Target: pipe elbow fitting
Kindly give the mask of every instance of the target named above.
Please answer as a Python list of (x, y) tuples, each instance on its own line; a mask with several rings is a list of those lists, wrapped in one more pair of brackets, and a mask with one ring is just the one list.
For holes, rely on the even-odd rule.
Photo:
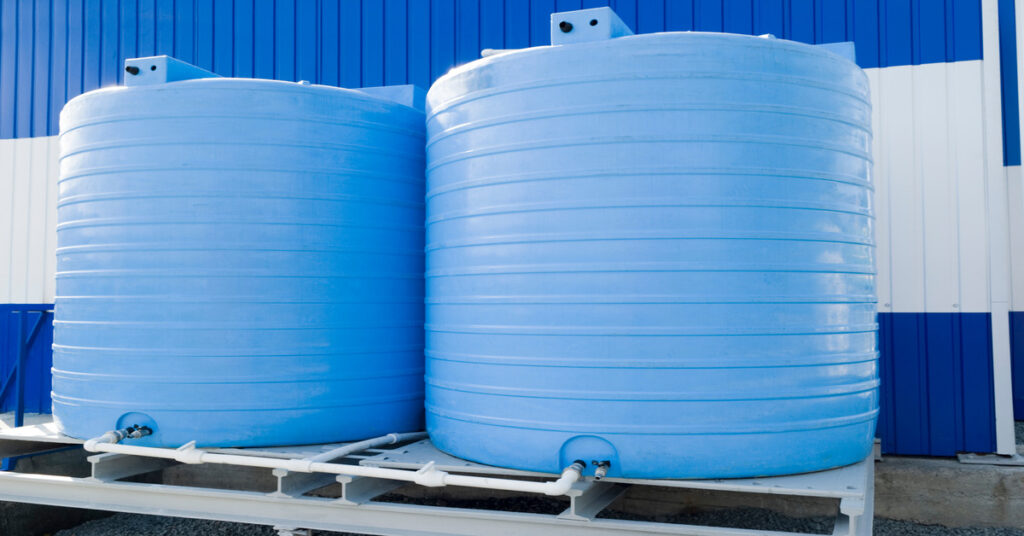
[(558, 480), (548, 483), (547, 488), (544, 493), (550, 496), (558, 496), (565, 495), (571, 488), (573, 484), (579, 480), (586, 465), (584, 462), (578, 460), (563, 471), (561, 476)]
[(84, 449), (90, 452), (98, 452), (99, 450), (98, 444), (117, 444), (122, 438), (114, 431), (108, 431), (98, 437), (87, 440), (83, 445)]

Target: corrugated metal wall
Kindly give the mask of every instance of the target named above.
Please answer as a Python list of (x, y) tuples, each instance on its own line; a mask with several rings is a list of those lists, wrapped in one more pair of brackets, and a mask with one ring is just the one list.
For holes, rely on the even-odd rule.
[(1018, 420), (1024, 420), (1024, 311), (1016, 310), (1010, 312), (1010, 323), (1013, 375), (1012, 379), (1013, 403), (1014, 416)]
[[(999, 65), (980, 61), (1016, 47), (1016, 42), (996, 42), (995, 0), (637, 0), (609, 2), (635, 31), (702, 30), (774, 35), (814, 43), (855, 40), (859, 64), (869, 70), (874, 104), (883, 408), (880, 428), (886, 452), (948, 455), (960, 450), (993, 451), (996, 443), (995, 401), (999, 387), (994, 380), (993, 302), (1000, 295), (998, 214), (991, 197), (1003, 183), (1003, 144), (1014, 144), (1012, 106), (1000, 100)], [(172, 55), (227, 76), (252, 76), (350, 86), (414, 83), (424, 86), (454, 65), (477, 58), (481, 48), (510, 48), (548, 44), (550, 12), (610, 4), (606, 1), (500, 0), (27, 0), (0, 3), (0, 138), (38, 137), (56, 133), (58, 110), (67, 99), (90, 89), (120, 83), (124, 58), (157, 54)], [(35, 195), (0, 234), (13, 236), (5, 274), (0, 272), (0, 301), (52, 301), (52, 284), (33, 279), (41, 265), (46, 282), (52, 279), (50, 208), (38, 208)], [(0, 141), (1, 190), (8, 183), (12, 199), (26, 199), (27, 189), (50, 191), (54, 169), (25, 154), (29, 145), (2, 149), (17, 141)], [(42, 154), (41, 144), (26, 153)], [(18, 154), (17, 164), (3, 157)]]
[(1024, 40), (1019, 38), (1024, 29), (1024, 3), (1011, 0), (999, 0), (1000, 14), (1000, 55), (1002, 66), (1004, 110), (1009, 110), (1004, 116), (1006, 154), (1017, 158), (1007, 158), (1007, 193), (1011, 250), (1012, 281), (1010, 317), (1014, 411), (1016, 419), (1024, 420), (1024, 177), (1020, 168), (1022, 142), (1020, 134), (1020, 110), (1024, 108), (1024, 96), (1018, 89), (1024, 86)]
[[(45, 308), (54, 301), (56, 250), (56, 208), (58, 165), (58, 139), (51, 136), (0, 141), (0, 385), (4, 384), (14, 366), (18, 343), (16, 310)], [(25, 391), (26, 410), (34, 412), (49, 411), (50, 376), (52, 335), (52, 316), (50, 316), (29, 349)], [(10, 411), (15, 404), (13, 387), (9, 387), (0, 399), (0, 411)], [(39, 313), (31, 313), (29, 321), (33, 322)]]
[[(43, 324), (27, 350), (24, 386), (24, 410), (33, 413), (50, 413), (50, 403), (52, 354), (51, 350), (53, 331), (52, 325), (53, 315), (45, 315), (42, 320)], [(9, 357), (0, 361), (0, 385), (8, 384), (0, 400), (0, 411), (12, 411), (16, 406), (15, 391), (11, 374), (16, 362), (19, 341), (18, 332), (19, 324), (17, 316), (21, 310), (26, 312), (22, 339), (26, 335), (40, 316), (39, 310), (49, 308), (48, 304), (0, 304), (0, 317), (5, 320), (0, 322), (0, 354)]]
[(1015, 0), (998, 0), (999, 26), (1000, 73), (1002, 85), (1002, 117), (1004, 160), (1004, 164), (1008, 166), (1019, 166), (1021, 162), (1021, 147), (1019, 106), (1018, 97), (1018, 76), (1016, 47), (1017, 47), (1016, 33)]
[(953, 455), (960, 450), (991, 451), (995, 446), (990, 305), (990, 249), (987, 158), (994, 152), (999, 156), (1001, 141), (986, 136), (984, 67), (980, 60), (867, 70), (873, 95), (876, 223), (880, 337), (882, 360), (883, 399), (880, 429), (884, 451), (911, 454)]
[(610, 4), (625, 22), (638, 32), (692, 30), (763, 34), (812, 43), (856, 41), (859, 65), (868, 68), (981, 59), (982, 51), (980, 0), (619, 0), (615, 1), (527, 0), (11, 0), (0, 3), (0, 138), (44, 136), (57, 133), (58, 112), (66, 100), (88, 90), (120, 83), (125, 58), (166, 53), (226, 76), (276, 78), (350, 87), (413, 83), (423, 87), (455, 65), (478, 58), (481, 48), (514, 48), (549, 44), (549, 13)]
[(0, 144), (0, 238), (0, 299), (0, 303), (52, 303), (54, 299), (56, 252), (56, 209), (58, 166), (58, 146), (56, 137), (13, 139)]
[(882, 354), (881, 375), (883, 383), (891, 386), (882, 390), (881, 406), (886, 409), (880, 414), (878, 430), (884, 452), (912, 455), (952, 456), (959, 452), (992, 452), (995, 448), (995, 411), (993, 395), (993, 365), (990, 333), (991, 317), (984, 313), (949, 314), (890, 313), (879, 315), (879, 341)]
[(995, 148), (985, 132), (985, 93), (982, 62), (973, 61), (867, 70), (873, 95), (875, 179), (879, 277), (879, 312), (989, 312), (989, 306), (986, 156)]

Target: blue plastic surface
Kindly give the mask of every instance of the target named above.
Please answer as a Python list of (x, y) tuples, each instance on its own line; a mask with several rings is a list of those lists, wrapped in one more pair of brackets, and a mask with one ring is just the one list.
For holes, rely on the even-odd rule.
[[(199, 445), (243, 446), (332, 442), (422, 428), (423, 216), (424, 112), (358, 91), (279, 81), (208, 78), (94, 91), (70, 101), (62, 113), (53, 394), (54, 414), (64, 433), (85, 439), (128, 424), (150, 425), (156, 432), (137, 443), (174, 446), (196, 439)], [(414, 92), (395, 92), (397, 98), (413, 97)]]
[(821, 48), (786, 41), (725, 34), (668, 33), (524, 50), (491, 56), (456, 69), (436, 82), (427, 95), (427, 427), (436, 446), (454, 455), (485, 463), (554, 473), (575, 460), (611, 462), (609, 475), (654, 478), (738, 477), (806, 472), (854, 463), (870, 453), (878, 410), (876, 295), (870, 163), (870, 109), (867, 78), (856, 65)]

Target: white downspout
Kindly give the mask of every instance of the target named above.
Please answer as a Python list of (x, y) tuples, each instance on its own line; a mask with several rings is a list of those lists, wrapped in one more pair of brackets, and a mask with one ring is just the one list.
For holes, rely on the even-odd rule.
[(1009, 225), (1007, 190), (1007, 174), (1004, 166), (1001, 139), (1001, 98), (998, 9), (997, 0), (982, 0), (984, 117), (986, 145), (985, 174), (987, 201), (989, 245), (989, 299), (992, 326), (991, 340), (993, 356), (993, 375), (996, 452), (1003, 455), (1016, 455), (1012, 393), (1009, 334), (1010, 260)]

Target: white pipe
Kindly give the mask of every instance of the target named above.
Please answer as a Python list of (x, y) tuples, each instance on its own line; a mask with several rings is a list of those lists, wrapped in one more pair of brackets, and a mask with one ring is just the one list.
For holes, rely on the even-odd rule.
[[(339, 457), (335, 452), (353, 447), (358, 444), (345, 446), (308, 459), (287, 459), (214, 453), (196, 449), (194, 441), (175, 449), (126, 445), (117, 443), (117, 435), (110, 432), (85, 442), (84, 449), (90, 452), (106, 452), (147, 457), (169, 459), (188, 464), (208, 463), (287, 470), (292, 472), (321, 473), (369, 477), (412, 482), (427, 487), (440, 487), (449, 485), (544, 494), (554, 496), (564, 495), (580, 477), (584, 467), (578, 462), (567, 467), (556, 481), (539, 482), (452, 474), (435, 469), (433, 461), (416, 471), (323, 462), (317, 460), (329, 455), (333, 458)], [(399, 442), (404, 436), (413, 437), (419, 434), (390, 434), (367, 442), (382, 441), (377, 445)], [(350, 450), (342, 455), (356, 451)]]
[(325, 462), (340, 458), (346, 455), (372, 448), (380, 446), (394, 444), (405, 441), (425, 439), (428, 435), (424, 432), (413, 432), (411, 433), (393, 433), (383, 436), (345, 445), (312, 457), (307, 459), (313, 462)]

